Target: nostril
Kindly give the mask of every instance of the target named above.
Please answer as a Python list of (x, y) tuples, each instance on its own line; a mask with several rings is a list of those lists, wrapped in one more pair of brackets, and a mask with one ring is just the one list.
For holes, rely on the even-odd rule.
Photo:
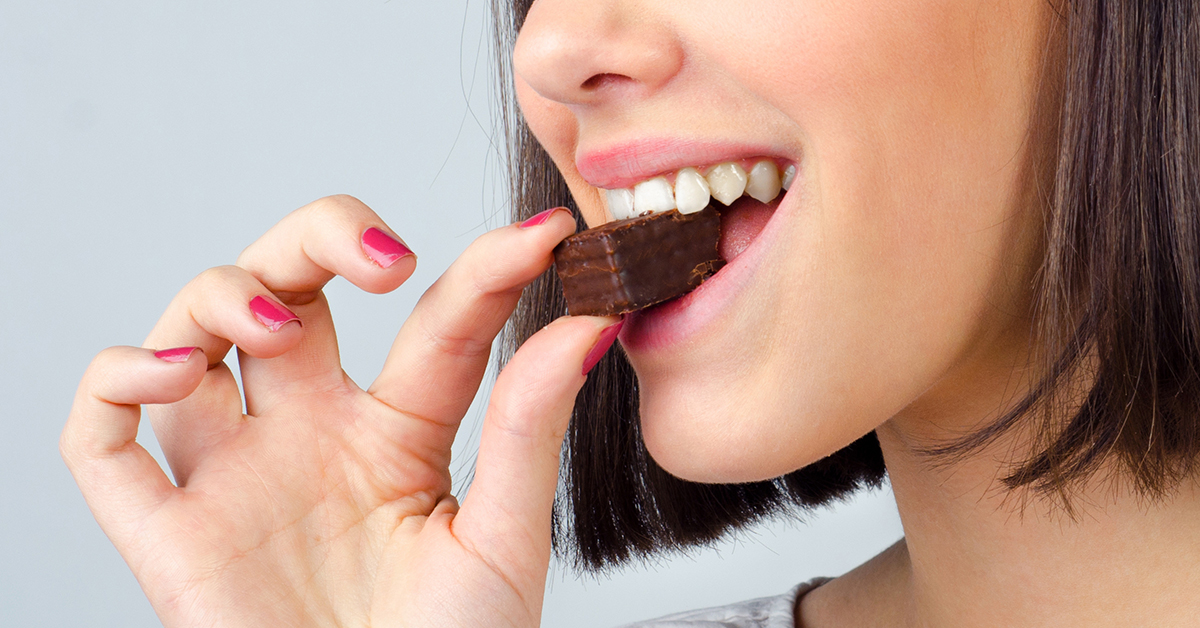
[(585, 90), (594, 91), (607, 86), (632, 81), (632, 78), (624, 75), (611, 73), (601, 73), (593, 76), (586, 80), (581, 86)]

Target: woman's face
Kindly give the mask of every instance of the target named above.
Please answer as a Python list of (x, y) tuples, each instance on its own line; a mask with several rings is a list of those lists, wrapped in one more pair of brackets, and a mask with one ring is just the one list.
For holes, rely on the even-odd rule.
[(1050, 8), (1039, 0), (535, 0), (514, 51), (518, 96), (529, 125), (564, 175), (587, 221), (593, 226), (612, 220), (604, 193), (695, 166), (701, 174), (720, 164), (795, 166), (796, 177), (786, 192), (767, 204), (745, 197), (723, 214), (722, 252), (730, 263), (696, 292), (629, 318), (620, 339), (640, 379), (643, 430), (649, 450), (664, 469), (695, 481), (748, 481), (779, 476), (827, 455), (892, 418), (911, 427), (938, 424), (1006, 380), (1027, 342), (1029, 285), (1040, 258), (1040, 219), (1030, 161), (1044, 135), (1031, 133)]

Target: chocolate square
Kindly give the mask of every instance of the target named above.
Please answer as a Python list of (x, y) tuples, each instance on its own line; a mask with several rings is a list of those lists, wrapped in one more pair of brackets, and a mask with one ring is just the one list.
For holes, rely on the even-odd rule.
[(681, 214), (677, 210), (613, 222), (568, 237), (554, 249), (556, 268), (562, 283), (570, 315), (618, 315), (654, 305), (689, 292), (724, 264), (719, 255), (720, 219), (718, 212), (711, 207), (692, 214)]

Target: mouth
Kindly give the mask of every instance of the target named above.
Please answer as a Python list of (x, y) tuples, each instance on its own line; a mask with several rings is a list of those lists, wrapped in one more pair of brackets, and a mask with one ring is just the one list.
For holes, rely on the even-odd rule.
[(718, 251), (724, 261), (731, 262), (746, 250), (766, 225), (777, 208), (784, 192), (790, 188), (796, 177), (796, 165), (777, 158), (761, 157), (722, 162), (705, 167), (688, 167), (651, 177), (629, 187), (605, 190), (608, 213), (614, 221), (674, 210), (687, 214), (698, 212), (711, 205), (718, 210), (721, 217), (721, 236)]
[(620, 339), (626, 350), (640, 353), (679, 346), (730, 314), (738, 298), (752, 284), (777, 237), (778, 227), (773, 219), (797, 178), (797, 163), (783, 158), (761, 155), (716, 162), (704, 167), (685, 167), (638, 178), (630, 177), (621, 182), (629, 186), (604, 188), (608, 212), (613, 221), (673, 210), (686, 214), (714, 206), (720, 216), (722, 226), (717, 252), (726, 264), (692, 291), (679, 297), (628, 315)]

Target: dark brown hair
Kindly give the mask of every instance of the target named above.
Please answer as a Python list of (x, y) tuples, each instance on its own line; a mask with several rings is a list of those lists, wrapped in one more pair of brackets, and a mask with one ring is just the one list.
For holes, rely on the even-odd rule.
[[(929, 449), (948, 460), (980, 449), (1020, 425), (1033, 427), (1029, 457), (1015, 462), (1004, 484), (1061, 496), (1111, 461), (1144, 494), (1159, 498), (1193, 473), (1200, 446), (1200, 229), (1200, 5), (1193, 0), (1072, 0), (1059, 7), (1053, 29), (1063, 51), (1049, 61), (1042, 91), (1053, 96), (1057, 140), (1051, 148), (1050, 192), (1045, 195), (1045, 257), (1034, 287), (1037, 377), (1028, 395), (1003, 416), (967, 437)], [(705, 543), (776, 512), (817, 507), (883, 481), (885, 470), (878, 442), (871, 433), (823, 460), (772, 481), (735, 485), (697, 484), (670, 476), (649, 457), (639, 432), (637, 379), (622, 352), (614, 349), (595, 368), (578, 398), (564, 447), (563, 483), (555, 513), (555, 546), (583, 567), (600, 569), (664, 549), (678, 549)], [(506, 140), (512, 220), (522, 220), (550, 206), (574, 206), (565, 182), (520, 117), (512, 95), (511, 49), (532, 0), (493, 0), (500, 83), (499, 114)], [(557, 277), (550, 272), (528, 288), (505, 334), (502, 361), (534, 332), (566, 311)], [(1082, 396), (1069, 384), (1088, 381)]]

